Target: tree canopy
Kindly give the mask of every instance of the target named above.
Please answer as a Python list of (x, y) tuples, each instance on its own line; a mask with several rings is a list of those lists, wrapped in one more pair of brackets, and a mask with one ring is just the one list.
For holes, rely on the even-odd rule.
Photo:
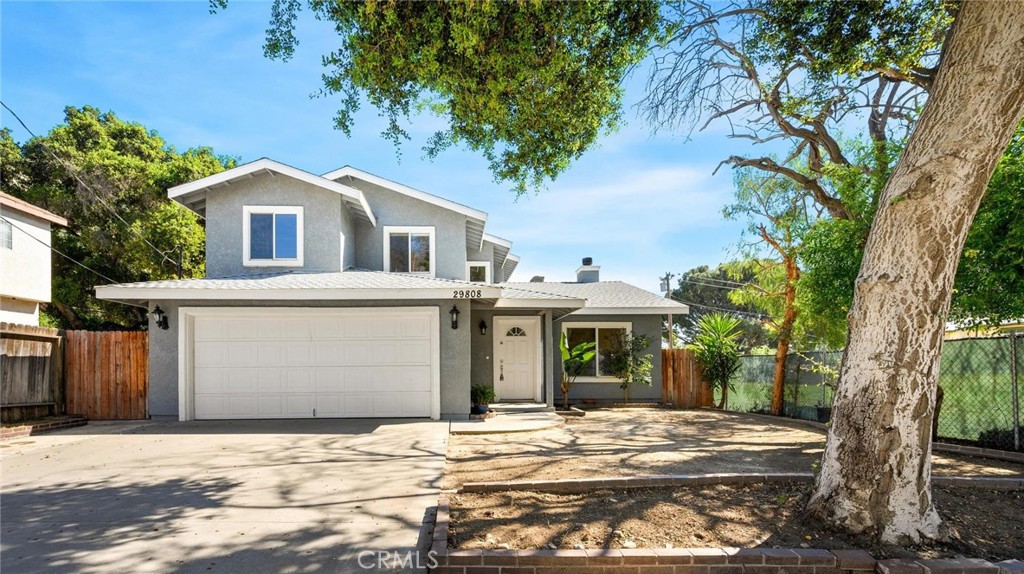
[[(404, 127), (413, 112), (429, 110), (447, 119), (448, 126), (432, 135), (425, 149), (432, 156), (453, 145), (464, 145), (485, 155), (496, 178), (513, 182), (519, 192), (556, 177), (607, 133), (619, 127), (622, 107), (622, 79), (656, 41), (660, 23), (658, 3), (652, 0), (629, 1), (593, 0), (566, 2), (334, 2), (311, 0), (305, 3), (318, 18), (332, 23), (339, 35), (339, 48), (323, 57), (323, 96), (341, 96), (334, 125), (348, 134), (363, 97), (389, 119), (384, 136), (397, 144), (408, 137)], [(289, 60), (300, 41), (295, 35), (295, 22), (304, 4), (297, 0), (274, 0), (264, 51), (267, 57)], [(227, 0), (211, 1), (212, 11), (228, 8)]]
[(70, 226), (53, 228), (52, 246), (98, 273), (91, 272), (61, 256), (53, 256), (52, 305), (44, 311), (52, 325), (76, 328), (138, 327), (145, 319), (145, 310), (95, 299), (93, 287), (110, 279), (119, 282), (143, 281), (176, 277), (176, 249), (181, 246), (184, 277), (203, 276), (205, 240), (203, 225), (196, 214), (167, 198), (167, 188), (215, 173), (234, 165), (235, 160), (217, 155), (209, 148), (194, 148), (179, 153), (155, 132), (139, 124), (123, 120), (113, 113), (86, 106), (65, 108), (65, 121), (47, 134), (18, 144), (7, 129), (0, 131), (0, 179), (4, 191), (67, 218)]

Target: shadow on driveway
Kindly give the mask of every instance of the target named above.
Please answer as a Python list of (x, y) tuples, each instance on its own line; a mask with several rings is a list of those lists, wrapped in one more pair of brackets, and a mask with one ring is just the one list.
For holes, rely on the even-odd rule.
[(7, 573), (48, 572), (362, 572), (355, 558), (366, 550), (413, 551), (417, 545), (425, 513), (434, 507), (443, 466), (447, 427), (444, 423), (373, 421), (257, 421), (147, 424), (124, 433), (105, 434), (4, 455), (0, 570)]

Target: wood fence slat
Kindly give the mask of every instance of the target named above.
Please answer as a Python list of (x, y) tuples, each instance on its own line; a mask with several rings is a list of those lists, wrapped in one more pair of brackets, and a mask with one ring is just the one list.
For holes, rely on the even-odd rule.
[(94, 420), (125, 420), (146, 418), (148, 390), (148, 332), (108, 332), (66, 331), (64, 341), (63, 360), (60, 366), (65, 384), (64, 393), (68, 412), (83, 415)]

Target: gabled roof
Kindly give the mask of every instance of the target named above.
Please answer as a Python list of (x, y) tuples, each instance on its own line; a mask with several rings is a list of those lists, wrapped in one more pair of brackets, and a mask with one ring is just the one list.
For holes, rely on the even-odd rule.
[(466, 239), (468, 249), (480, 250), (485, 237), (484, 228), (488, 217), (487, 213), (441, 197), (431, 194), (350, 166), (346, 166), (326, 173), (320, 177), (334, 181), (346, 177), (359, 179), (392, 191), (466, 216)]
[(649, 314), (689, 314), (688, 306), (620, 281), (601, 281), (588, 283), (568, 282), (547, 282), (503, 283), (499, 285), (504, 289), (518, 289), (536, 292), (543, 292), (587, 300), (584, 308), (574, 312), (574, 316), (591, 314), (622, 315)]
[(501, 279), (502, 282), (506, 281), (510, 278), (520, 261), (520, 257), (513, 254), (508, 254), (501, 267), (503, 277)]
[(6, 193), (0, 192), (0, 206), (61, 226), (67, 227), (68, 220), (49, 211), (34, 205), (28, 202), (10, 195)]
[(375, 226), (376, 220), (362, 192), (359, 190), (282, 163), (266, 158), (261, 159), (206, 177), (170, 188), (167, 196), (201, 214), (204, 212), (207, 193), (221, 187), (227, 187), (233, 182), (263, 174), (280, 174), (340, 194), (343, 200), (355, 216)]
[[(514, 263), (506, 274), (505, 267), (512, 245), (512, 241), (486, 233), (483, 236), (481, 244), (490, 243), (493, 247), (493, 260), (496, 267), (501, 271), (501, 276), (497, 277), (497, 282), (502, 282), (507, 280), (511, 276), (511, 272), (515, 267)], [(516, 257), (516, 265), (518, 262), (518, 257)]]

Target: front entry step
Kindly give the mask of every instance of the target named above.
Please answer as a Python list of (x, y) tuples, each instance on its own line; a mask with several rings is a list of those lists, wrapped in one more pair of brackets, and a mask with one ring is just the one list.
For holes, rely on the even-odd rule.
[(543, 403), (529, 402), (508, 402), (506, 403), (493, 403), (489, 405), (490, 409), (498, 413), (504, 413), (508, 414), (517, 413), (548, 412), (554, 412), (555, 409)]

